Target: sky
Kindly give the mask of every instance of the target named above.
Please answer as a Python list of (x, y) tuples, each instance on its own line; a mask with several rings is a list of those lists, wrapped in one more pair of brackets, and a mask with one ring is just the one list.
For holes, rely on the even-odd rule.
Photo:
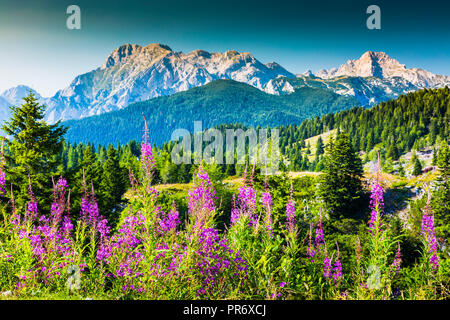
[[(122, 44), (131, 43), (146, 45), (152, 43), (163, 43), (178, 51), (188, 52), (198, 49), (214, 52), (222, 52), (232, 49), (241, 52), (250, 52), (263, 63), (276, 61), (292, 73), (301, 73), (307, 70), (317, 71), (323, 68), (337, 67), (350, 59), (358, 59), (366, 50), (382, 51), (409, 67), (419, 67), (437, 74), (450, 75), (450, 2), (445, 0), (438, 1), (392, 0), (316, 0), (312, 1), (292, 0), (188, 0), (143, 1), (139, 0), (113, 1), (58, 0), (52, 1), (22, 0), (0, 0), (0, 93), (9, 88), (21, 84), (28, 85), (45, 97), (53, 96), (57, 90), (64, 88), (78, 75), (88, 72), (102, 65), (110, 53)], [(366, 28), (367, 6), (377, 4), (381, 10), (381, 30), (370, 30)], [(70, 30), (66, 27), (67, 7), (74, 4), (81, 8), (81, 30)]]

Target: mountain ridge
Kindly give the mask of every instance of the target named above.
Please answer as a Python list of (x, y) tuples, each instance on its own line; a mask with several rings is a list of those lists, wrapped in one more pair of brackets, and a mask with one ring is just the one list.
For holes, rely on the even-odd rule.
[[(135, 44), (125, 44), (113, 50), (98, 68), (75, 77), (70, 85), (60, 90), (52, 97), (44, 98), (31, 89), (37, 96), (39, 102), (46, 105), (45, 120), (50, 123), (60, 120), (78, 119), (122, 109), (133, 103), (147, 100), (157, 97), (170, 95), (204, 85), (219, 79), (229, 79), (245, 83), (273, 95), (282, 95), (291, 94), (301, 87), (321, 88), (330, 90), (337, 94), (356, 98), (361, 106), (372, 106), (380, 102), (389, 100), (403, 94), (423, 88), (443, 87), (450, 84), (450, 77), (433, 74), (425, 70), (417, 68), (408, 69), (402, 64), (383, 52), (367, 51), (359, 59), (349, 60), (339, 67), (314, 73), (309, 70), (302, 74), (294, 75), (276, 62), (262, 63), (250, 53), (231, 50), (223, 52), (210, 52), (199, 49), (186, 53), (175, 51), (165, 44), (153, 43), (146, 46)], [(10, 113), (8, 106), (19, 104), (30, 88), (22, 85), (7, 90), (0, 95), (0, 121), (7, 119)]]
[(72, 142), (113, 143), (125, 143), (132, 139), (140, 141), (142, 130), (142, 112), (146, 117), (149, 129), (149, 137), (152, 143), (159, 144), (170, 140), (172, 131), (182, 128), (192, 132), (194, 121), (202, 121), (204, 129), (226, 123), (238, 123), (248, 126), (264, 126), (285, 125), (293, 123), (301, 123), (304, 119), (348, 109), (358, 105), (358, 101), (351, 97), (341, 96), (329, 90), (318, 88), (300, 88), (290, 95), (272, 95), (264, 92), (250, 85), (233, 80), (221, 79), (209, 83), (205, 85), (171, 95), (134, 103), (124, 109), (82, 119), (63, 122), (69, 129), (66, 135), (67, 140)]

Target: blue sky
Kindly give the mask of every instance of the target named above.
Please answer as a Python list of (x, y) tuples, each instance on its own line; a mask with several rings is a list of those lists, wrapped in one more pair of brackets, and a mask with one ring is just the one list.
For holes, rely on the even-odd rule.
[[(251, 52), (262, 62), (276, 61), (293, 73), (301, 73), (308, 69), (315, 71), (324, 68), (336, 67), (350, 59), (357, 59), (367, 50), (384, 51), (408, 67), (421, 67), (434, 73), (450, 75), (450, 6), (448, 1), (429, 0), (425, 2), (411, 0), (381, 1), (319, 0), (313, 1), (291, 0), (232, 0), (222, 1), (202, 0), (140, 1), (136, 0), (116, 1), (80, 1), (76, 0), (34, 1), (29, 0), (13, 1), (0, 0), (0, 92), (10, 87), (20, 84), (31, 86), (44, 96), (51, 96), (59, 89), (66, 87), (76, 75), (87, 72), (100, 66), (112, 50), (125, 43), (134, 43), (144, 45), (157, 42), (169, 45), (173, 50), (187, 52), (197, 49), (222, 52), (231, 49), (243, 52)], [(82, 30), (67, 30), (66, 25), (66, 7), (75, 3), (81, 7)], [(366, 26), (366, 7), (375, 3), (381, 7), (382, 30), (368, 30)]]

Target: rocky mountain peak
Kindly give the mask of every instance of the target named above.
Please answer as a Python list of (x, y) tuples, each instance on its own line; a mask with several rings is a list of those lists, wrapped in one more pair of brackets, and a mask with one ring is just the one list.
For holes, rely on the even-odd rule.
[(143, 53), (153, 55), (157, 55), (166, 54), (172, 52), (172, 50), (169, 46), (162, 44), (158, 43), (154, 43), (143, 47), (139, 45), (135, 44), (125, 44), (115, 49), (108, 57), (105, 62), (100, 69), (105, 69), (116, 65), (122, 63), (126, 63), (130, 58), (135, 57)]
[(415, 68), (407, 69), (405, 65), (387, 55), (385, 52), (366, 51), (358, 60), (349, 60), (338, 68), (333, 68), (328, 70), (322, 69), (314, 75), (323, 79), (328, 79), (342, 76), (355, 77), (376, 77), (382, 79), (386, 79), (401, 78), (420, 88), (428, 87), (433, 88), (443, 87), (450, 82), (450, 77), (440, 75), (436, 75), (423, 69)]
[(22, 99), (27, 96), (30, 92), (30, 91), (34, 94), (37, 99), (40, 99), (41, 97), (36, 91), (29, 87), (24, 85), (20, 85), (13, 87), (4, 91), (0, 96), (10, 103), (11, 104), (15, 105), (19, 103), (22, 103)]
[(339, 66), (341, 67), (328, 70), (322, 70), (318, 73), (316, 75), (322, 78), (330, 78), (340, 76), (347, 76), (368, 77), (372, 76), (380, 78), (385, 78), (397, 76), (402, 72), (405, 71), (405, 65), (401, 64), (396, 60), (390, 57), (385, 52), (366, 51), (358, 60), (348, 60), (346, 64)]

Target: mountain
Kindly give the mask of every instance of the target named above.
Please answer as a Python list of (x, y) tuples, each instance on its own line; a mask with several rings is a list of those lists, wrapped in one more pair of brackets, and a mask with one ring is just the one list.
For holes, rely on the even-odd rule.
[(356, 98), (361, 106), (365, 106), (369, 107), (377, 104), (397, 97), (403, 94), (421, 89), (408, 81), (399, 77), (382, 79), (377, 77), (362, 77), (340, 76), (329, 79), (324, 79), (314, 76), (299, 75), (295, 78), (289, 78), (281, 77), (269, 81), (264, 89), (267, 93), (280, 95), (292, 93), (296, 89), (306, 87), (328, 89), (340, 95), (350, 96)]
[(9, 107), (15, 105), (13, 106), (17, 106), (23, 103), (23, 98), (27, 96), (31, 91), (41, 103), (45, 103), (45, 99), (41, 97), (41, 95), (31, 88), (23, 85), (18, 85), (20, 86), (13, 87), (7, 90), (0, 94), (0, 125), (5, 120), (9, 119), (11, 114)]
[(301, 87), (325, 88), (342, 95), (354, 96), (362, 106), (372, 106), (384, 101), (388, 101), (406, 93), (416, 91), (423, 88), (441, 88), (446, 86), (450, 86), (450, 77), (432, 74), (432, 73), (418, 68), (408, 69), (403, 65), (383, 52), (378, 52), (368, 51), (361, 56), (359, 60), (350, 60), (345, 64), (339, 67), (328, 70), (322, 70), (314, 74), (310, 70), (294, 78), (284, 77), (280, 77), (270, 80), (263, 89), (267, 92), (273, 94), (288, 94)]
[(401, 64), (396, 60), (390, 57), (385, 52), (379, 52), (367, 51), (357, 60), (350, 60), (338, 68), (334, 68), (329, 70), (322, 70), (315, 74), (318, 77), (325, 79), (329, 79), (342, 76), (357, 77), (376, 77), (382, 79), (390, 79), (398, 77), (406, 80), (418, 88), (440, 88), (450, 84), (450, 77), (441, 75), (436, 75), (423, 69), (415, 68), (407, 69), (405, 65)]
[(18, 105), (24, 102), (21, 100), (28, 95), (31, 92), (35, 95), (38, 100), (42, 100), (42, 98), (39, 93), (38, 93), (33, 89), (27, 86), (23, 85), (18, 85), (18, 86), (10, 88), (10, 89), (4, 91), (0, 96), (1, 97), (7, 101), (12, 105)]
[(195, 87), (201, 86), (218, 79), (230, 79), (246, 83), (260, 89), (270, 80), (280, 76), (294, 77), (294, 75), (275, 63), (263, 64), (249, 53), (241, 53), (231, 50), (221, 53), (211, 53), (201, 50), (196, 50), (186, 54), (173, 51), (168, 46), (160, 44), (151, 44), (144, 47), (133, 44), (126, 44), (113, 51), (102, 66), (90, 72), (76, 77), (68, 87), (57, 92), (55, 96), (48, 100), (46, 118), (49, 122), (86, 117), (124, 108), (131, 103), (150, 99), (156, 97), (169, 95)]
[[(383, 52), (368, 51), (356, 60), (351, 60), (339, 67), (314, 73), (309, 70), (296, 76), (274, 62), (264, 64), (249, 53), (242, 53), (232, 50), (221, 53), (212, 53), (202, 50), (196, 50), (189, 53), (176, 52), (166, 45), (160, 44), (151, 44), (145, 47), (134, 44), (126, 44), (114, 50), (100, 67), (87, 73), (77, 76), (68, 87), (60, 90), (52, 98), (43, 98), (37, 94), (40, 102), (47, 106), (45, 120), (51, 123), (61, 120), (78, 119), (122, 109), (135, 102), (139, 102), (158, 97), (170, 95), (204, 85), (216, 80), (223, 79), (235, 80), (252, 86), (272, 95), (291, 95), (298, 89), (305, 87), (330, 90), (339, 95), (354, 97), (361, 106), (371, 106), (423, 88), (439, 88), (450, 84), (450, 77), (438, 75), (418, 68), (409, 69)], [(5, 120), (9, 115), (8, 105), (21, 103), (21, 99), (30, 89), (24, 86), (19, 86), (6, 91), (0, 97), (0, 121)]]
[(132, 104), (124, 109), (82, 119), (67, 121), (62, 124), (69, 127), (66, 137), (69, 142), (91, 142), (95, 144), (125, 143), (132, 139), (140, 141), (142, 137), (143, 124), (142, 113), (144, 113), (148, 122), (150, 139), (154, 143), (159, 145), (171, 139), (171, 135), (174, 130), (179, 128), (186, 129), (192, 132), (194, 121), (202, 121), (203, 129), (223, 124), (239, 123), (248, 126), (273, 126), (293, 124), (300, 124), (304, 119), (348, 109), (359, 105), (357, 100), (352, 97), (342, 96), (325, 89), (304, 87), (295, 90), (290, 95), (271, 95), (245, 83), (229, 80), (216, 80), (204, 86), (193, 88), (187, 91)]

